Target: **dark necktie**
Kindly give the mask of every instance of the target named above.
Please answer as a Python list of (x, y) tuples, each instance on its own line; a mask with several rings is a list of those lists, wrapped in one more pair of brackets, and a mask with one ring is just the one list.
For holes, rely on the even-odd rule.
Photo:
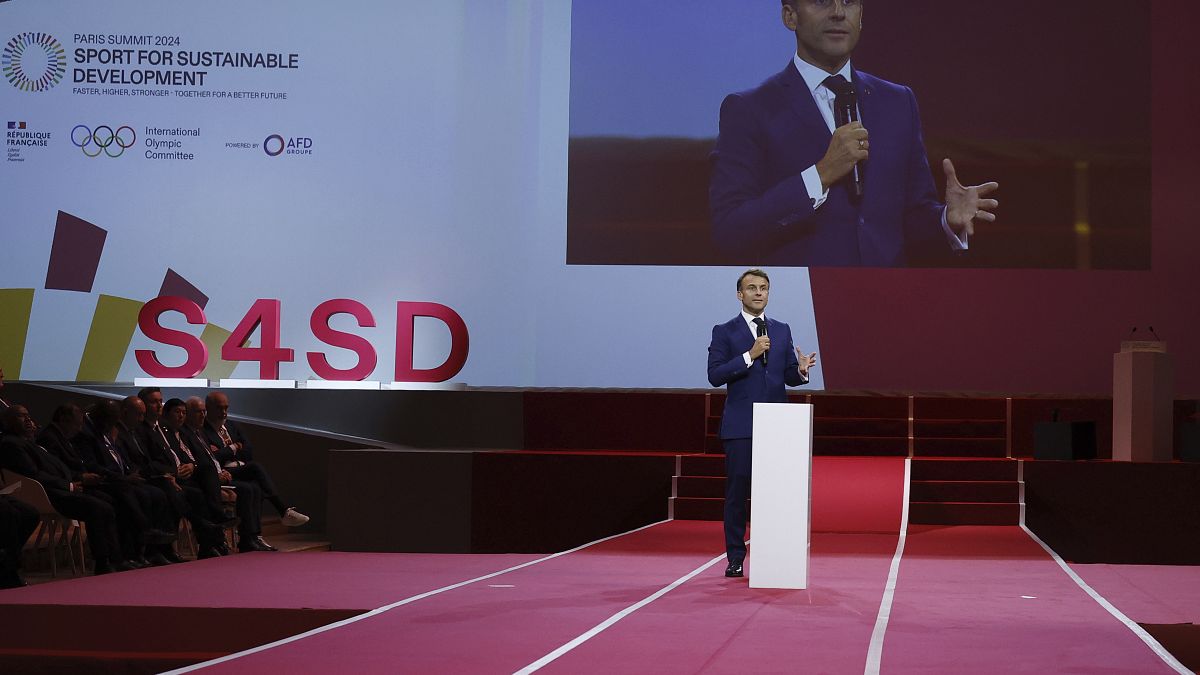
[(853, 85), (840, 75), (833, 75), (824, 80), (823, 85), (838, 97), (853, 96), (855, 92)]
[(154, 430), (159, 434), (164, 444), (177, 469), (181, 463), (160, 424), (156, 422), (153, 426)]
[(115, 447), (112, 443), (111, 440), (106, 437), (102, 437), (102, 443), (113, 459), (122, 473), (126, 472), (126, 466)]

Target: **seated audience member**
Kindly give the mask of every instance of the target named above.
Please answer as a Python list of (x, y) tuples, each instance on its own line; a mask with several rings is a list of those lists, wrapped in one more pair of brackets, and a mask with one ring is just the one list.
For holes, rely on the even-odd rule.
[(173, 539), (173, 533), (162, 528), (167, 527), (165, 515), (167, 507), (164, 496), (133, 474), (115, 447), (116, 403), (104, 401), (93, 406), (91, 415), (85, 415), (76, 405), (64, 405), (56, 409), (51, 422), (38, 437), (38, 443), (64, 463), (72, 471), (72, 478), (85, 486), (85, 491), (107, 495), (117, 514), (117, 527), (125, 557), (133, 566), (162, 565), (169, 563), (158, 551), (162, 543)]
[(9, 495), (0, 495), (0, 589), (14, 588), (27, 585), (20, 573), (20, 563), (21, 553), (25, 544), (36, 529), (40, 519), (37, 509)]
[(0, 467), (38, 481), (44, 488), (54, 509), (66, 517), (85, 522), (88, 541), (95, 561), (94, 574), (133, 569), (121, 556), (116, 525), (116, 516), (110, 497), (102, 493), (85, 493), (83, 483), (73, 479), (71, 471), (62, 461), (34, 442), (37, 427), (23, 406), (15, 404), (0, 412), (0, 425), (6, 432), (0, 443)]
[(280, 498), (269, 475), (263, 466), (254, 461), (252, 446), (238, 424), (228, 419), (229, 402), (226, 395), (218, 391), (213, 391), (205, 399), (206, 413), (204, 431), (210, 450), (224, 468), (236, 479), (257, 483), (262, 490), (265, 499), (271, 503), (280, 515), (282, 524), (289, 527), (296, 527), (309, 522), (309, 517), (289, 506)]
[[(168, 515), (171, 528), (175, 529), (180, 518), (188, 518), (199, 544), (199, 553), (209, 554), (215, 551), (223, 540), (222, 529), (204, 517), (206, 507), (203, 495), (199, 488), (188, 485), (181, 485), (176, 479), (177, 464), (155, 460), (139, 437), (146, 409), (144, 402), (138, 396), (130, 396), (120, 401), (120, 416), (118, 427), (117, 446), (137, 475), (143, 477), (149, 485), (161, 492), (169, 508)], [(182, 562), (171, 543), (161, 544), (160, 552), (169, 562)]]
[(182, 415), (183, 425), (176, 432), (182, 446), (180, 450), (189, 458), (200, 464), (209, 463), (216, 472), (220, 486), (234, 487), (237, 497), (235, 505), (239, 519), (239, 550), (243, 552), (276, 550), (261, 538), (261, 516), (262, 492), (257, 484), (238, 480), (222, 467), (211, 453), (202, 431), (205, 414), (204, 401), (193, 396), (185, 403), (176, 399), (167, 402), (165, 411), (170, 428), (176, 416)]
[[(179, 399), (171, 399), (168, 406), (164, 405), (160, 389), (151, 387), (141, 390), (138, 397), (146, 404), (145, 418), (142, 424), (142, 438), (153, 460), (160, 466), (173, 466), (173, 474), (177, 483), (185, 487), (190, 500), (195, 500), (198, 492), (199, 502), (193, 501), (193, 508), (207, 520), (221, 528), (234, 526), (240, 523), (238, 517), (227, 517), (223, 507), (220, 479), (213, 462), (197, 462), (183, 441), (180, 434), (185, 418), (184, 402)], [(205, 558), (228, 554), (229, 550), (222, 532), (219, 537), (210, 542), (202, 542), (198, 557)]]

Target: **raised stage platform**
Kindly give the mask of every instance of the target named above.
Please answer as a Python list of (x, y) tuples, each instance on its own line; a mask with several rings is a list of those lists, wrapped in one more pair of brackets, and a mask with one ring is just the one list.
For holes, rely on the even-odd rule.
[[(1019, 527), (912, 526), (898, 555), (898, 534), (815, 534), (812, 543), (811, 587), (805, 591), (752, 591), (744, 579), (724, 579), (720, 523), (673, 520), (560, 554), (459, 555), (343, 553), (248, 554), (0, 592), (0, 670), (17, 673), (150, 673), (197, 664), (190, 672), (233, 673), (291, 672), (302, 673), (532, 672), (587, 673), (863, 672), (875, 657), (883, 673), (1180, 672), (1119, 617), (1162, 637), (1188, 668), (1198, 668), (1196, 623), (1200, 622), (1200, 567), (1071, 566), (1120, 616), (1107, 611)], [(890, 615), (880, 627), (881, 605), (887, 602)], [(753, 575), (753, 536), (747, 571)]]

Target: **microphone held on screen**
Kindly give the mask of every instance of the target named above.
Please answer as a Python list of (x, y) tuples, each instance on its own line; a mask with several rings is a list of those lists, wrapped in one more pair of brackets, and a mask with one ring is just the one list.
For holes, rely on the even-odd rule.
[[(829, 79), (835, 81), (835, 98), (834, 107), (836, 126), (841, 127), (859, 120), (857, 97), (853, 85), (840, 76)], [(859, 163), (855, 163), (849, 176), (848, 185), (852, 200), (856, 202), (861, 201), (865, 191), (864, 177)]]
[[(767, 335), (766, 326), (765, 322), (758, 324), (757, 329), (757, 337), (763, 337)], [(768, 352), (764, 351), (761, 356), (764, 369), (768, 363)]]

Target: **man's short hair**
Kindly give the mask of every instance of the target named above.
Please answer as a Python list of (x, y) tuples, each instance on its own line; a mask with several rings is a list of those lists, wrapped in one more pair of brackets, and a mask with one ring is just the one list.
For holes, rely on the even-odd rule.
[(166, 416), (176, 407), (186, 407), (185, 403), (182, 399), (176, 398), (171, 398), (164, 404), (163, 415)]
[(52, 414), (51, 420), (55, 423), (60, 423), (80, 417), (83, 413), (82, 409), (77, 405), (73, 403), (67, 403), (56, 407)]
[(121, 412), (124, 413), (136, 408), (135, 402), (142, 400), (137, 396), (127, 396), (119, 402)]
[(138, 391), (137, 396), (145, 402), (147, 402), (151, 395), (155, 393), (161, 393), (161, 389), (158, 387), (145, 387)]
[(109, 431), (119, 423), (119, 406), (115, 401), (107, 400), (96, 402), (90, 409), (89, 412), (92, 422), (101, 433)]
[(753, 268), (742, 273), (737, 282), (737, 290), (741, 292), (743, 281), (747, 276), (755, 276), (760, 277), (767, 281), (768, 285), (770, 284), (770, 279), (766, 272), (761, 269)]

